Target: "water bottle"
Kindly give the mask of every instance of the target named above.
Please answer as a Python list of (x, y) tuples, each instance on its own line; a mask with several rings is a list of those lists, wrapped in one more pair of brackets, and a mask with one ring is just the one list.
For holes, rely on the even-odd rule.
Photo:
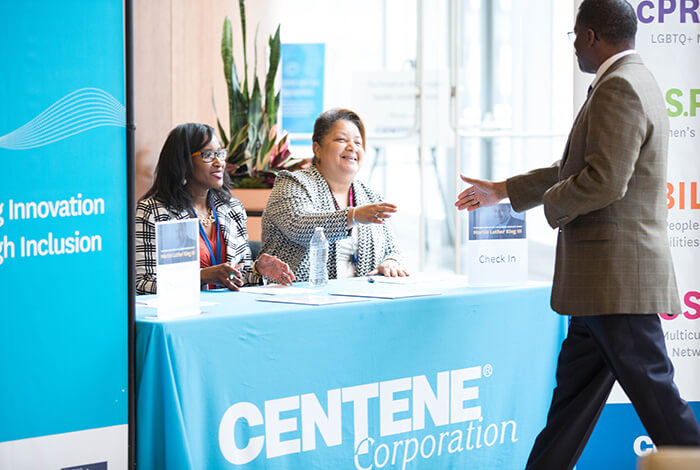
[(309, 281), (312, 286), (325, 286), (328, 282), (328, 277), (327, 264), (329, 245), (324, 233), (323, 227), (316, 227), (310, 243), (309, 258), (310, 264)]

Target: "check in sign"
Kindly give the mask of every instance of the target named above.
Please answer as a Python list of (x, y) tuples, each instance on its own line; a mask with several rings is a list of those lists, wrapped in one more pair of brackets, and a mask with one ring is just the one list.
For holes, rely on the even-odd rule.
[(527, 247), (525, 214), (513, 211), (510, 203), (502, 203), (491, 207), (483, 207), (469, 213), (468, 277), (470, 285), (499, 285), (516, 284), (526, 282), (528, 274)]

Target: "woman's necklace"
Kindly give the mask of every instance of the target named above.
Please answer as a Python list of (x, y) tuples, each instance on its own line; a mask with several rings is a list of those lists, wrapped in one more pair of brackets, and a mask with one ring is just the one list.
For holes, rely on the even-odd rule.
[(207, 227), (211, 226), (214, 221), (214, 218), (212, 210), (210, 206), (208, 206), (207, 209), (207, 214), (203, 216), (199, 212), (196, 207), (194, 208), (197, 215), (203, 227)]

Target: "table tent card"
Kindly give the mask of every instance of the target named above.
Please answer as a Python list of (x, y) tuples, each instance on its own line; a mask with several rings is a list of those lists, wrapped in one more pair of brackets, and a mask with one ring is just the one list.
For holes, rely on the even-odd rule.
[(489, 207), (485, 207), (469, 212), (469, 231), (467, 256), (468, 262), (468, 277), (470, 285), (502, 285), (515, 284), (527, 282), (528, 274), (527, 246), (525, 213), (516, 213), (508, 202)]
[(199, 234), (197, 218), (156, 223), (157, 285), (157, 306), (159, 319), (169, 319), (200, 314)]

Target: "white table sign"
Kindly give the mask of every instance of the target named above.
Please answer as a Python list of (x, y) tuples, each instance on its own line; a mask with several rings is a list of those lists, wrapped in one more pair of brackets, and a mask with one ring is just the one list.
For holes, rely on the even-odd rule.
[(157, 288), (158, 319), (169, 319), (200, 314), (199, 228), (197, 219), (156, 222)]
[(525, 213), (515, 213), (509, 203), (503, 203), (490, 207), (481, 208), (469, 213), (468, 257), (468, 277), (470, 285), (506, 285), (528, 282), (528, 255), (526, 234)]

